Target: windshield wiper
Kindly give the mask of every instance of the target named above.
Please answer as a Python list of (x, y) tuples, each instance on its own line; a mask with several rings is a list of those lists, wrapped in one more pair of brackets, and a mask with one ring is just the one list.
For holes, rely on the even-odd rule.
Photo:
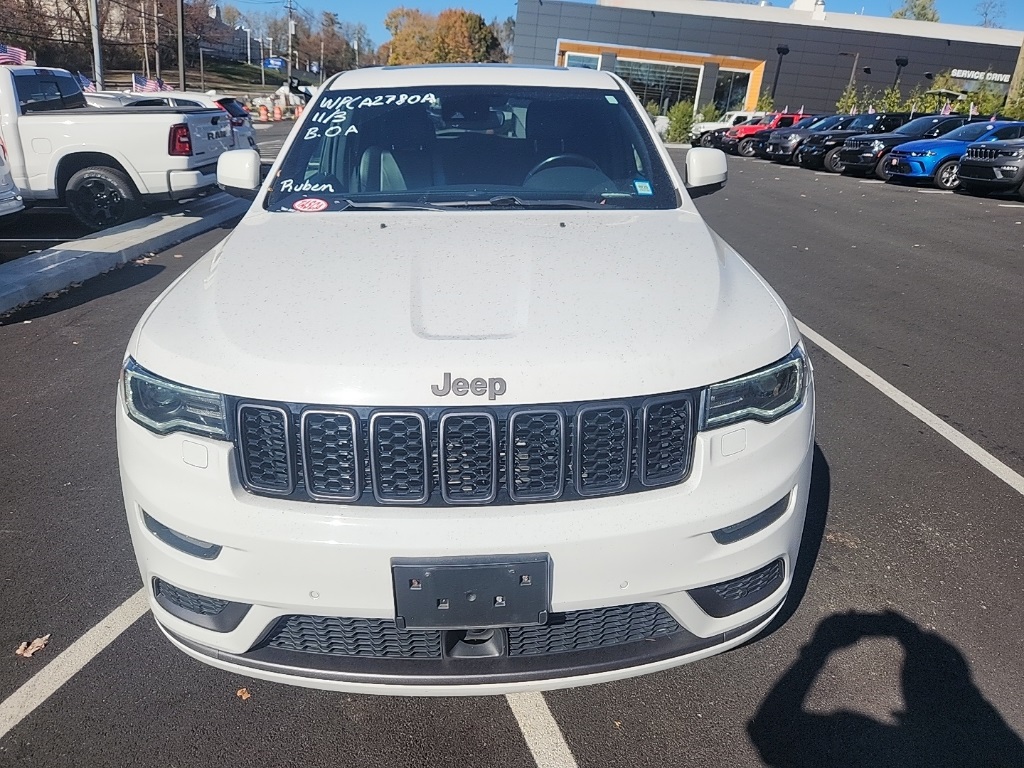
[(349, 210), (391, 210), (395, 211), (410, 210), (426, 210), (437, 211), (442, 209), (437, 205), (423, 201), (400, 202), (392, 201), (355, 201), (346, 198), (342, 198), (337, 201), (343, 204), (342, 211)]
[(506, 208), (569, 208), (588, 209), (599, 208), (602, 204), (592, 201), (565, 199), (553, 199), (527, 200), (514, 195), (498, 195), (488, 199), (484, 199), (434, 203), (433, 206), (448, 208), (487, 207)]

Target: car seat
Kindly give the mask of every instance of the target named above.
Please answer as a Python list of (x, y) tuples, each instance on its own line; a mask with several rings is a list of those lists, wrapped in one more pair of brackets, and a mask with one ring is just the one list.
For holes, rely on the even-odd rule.
[(443, 173), (435, 144), (436, 140), (433, 123), (423, 107), (417, 105), (393, 109), (358, 125), (362, 149), (355, 172), (354, 190), (361, 192), (386, 192), (430, 188), (444, 183)]

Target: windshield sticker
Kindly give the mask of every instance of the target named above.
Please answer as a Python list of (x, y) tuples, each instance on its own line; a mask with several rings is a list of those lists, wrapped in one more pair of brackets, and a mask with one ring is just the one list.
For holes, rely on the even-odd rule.
[(304, 212), (319, 212), (325, 210), (329, 205), (328, 201), (317, 198), (303, 198), (293, 203), (292, 208), (297, 211)]
[(325, 192), (336, 193), (332, 183), (315, 183), (308, 181), (297, 182), (291, 179), (287, 179), (280, 182), (279, 191), (283, 193), (286, 192)]
[(618, 104), (617, 98), (615, 96), (606, 94), (605, 97), (609, 104)]
[(648, 196), (653, 195), (653, 189), (650, 182), (638, 179), (633, 182), (633, 184), (637, 194), (643, 196)]

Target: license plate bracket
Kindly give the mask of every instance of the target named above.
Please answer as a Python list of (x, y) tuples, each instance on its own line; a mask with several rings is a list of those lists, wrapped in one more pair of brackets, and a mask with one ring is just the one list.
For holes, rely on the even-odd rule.
[(405, 629), (464, 629), (545, 624), (550, 608), (551, 560), (547, 552), (510, 555), (435, 558), (393, 558), (391, 562), (397, 625)]

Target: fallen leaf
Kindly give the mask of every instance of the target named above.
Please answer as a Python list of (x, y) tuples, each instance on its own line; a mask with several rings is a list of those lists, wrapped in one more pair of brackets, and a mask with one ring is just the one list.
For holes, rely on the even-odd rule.
[(622, 723), (621, 722), (616, 720), (617, 721), (613, 721), (615, 729), (616, 728), (621, 728)]
[(51, 636), (49, 633), (43, 636), (38, 637), (30, 643), (26, 642), (22, 642), (18, 649), (15, 651), (16, 655), (22, 656), (26, 658), (32, 657), (36, 652), (42, 650), (47, 644)]
[(243, 687), (236, 692), (236, 696), (243, 700), (247, 700), (251, 698), (251, 694), (248, 689)]
[(174, 253), (173, 258), (183, 258), (183, 254), (175, 254)]

